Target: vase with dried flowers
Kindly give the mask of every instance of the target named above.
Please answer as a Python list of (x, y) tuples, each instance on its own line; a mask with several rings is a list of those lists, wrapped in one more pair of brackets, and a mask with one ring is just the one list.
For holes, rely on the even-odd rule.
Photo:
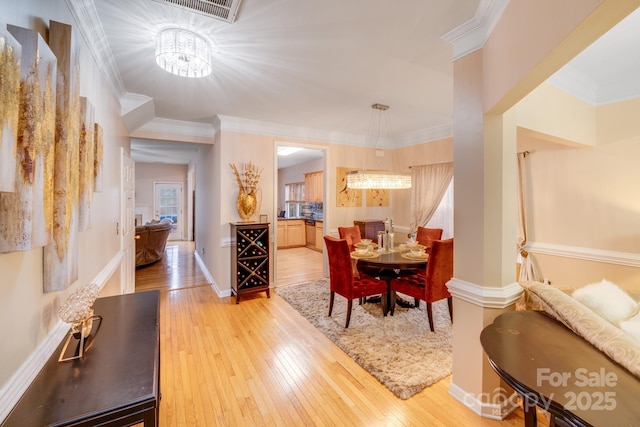
[(250, 162), (241, 164), (241, 173), (238, 169), (235, 164), (230, 164), (233, 170), (237, 180), (239, 188), (239, 193), (237, 199), (237, 209), (240, 216), (244, 221), (250, 220), (256, 212), (258, 204), (257, 195), (259, 190), (258, 187), (259, 180), (262, 169), (258, 168), (254, 163)]

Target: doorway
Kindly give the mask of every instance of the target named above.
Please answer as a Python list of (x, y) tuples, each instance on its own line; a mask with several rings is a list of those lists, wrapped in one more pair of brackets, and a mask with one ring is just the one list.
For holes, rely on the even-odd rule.
[(183, 203), (183, 184), (178, 182), (154, 182), (154, 215), (157, 220), (170, 219), (172, 222), (172, 227), (169, 235), (168, 240), (183, 240)]
[[(311, 219), (306, 217), (313, 214), (322, 224), (322, 228), (318, 234), (322, 235), (326, 234), (326, 210), (323, 206), (326, 195), (326, 163), (328, 147), (308, 144), (297, 144), (275, 141), (276, 163), (274, 180), (276, 191), (274, 191), (274, 211), (278, 212), (273, 216), (281, 221), (287, 221), (292, 218), (278, 218), (277, 214), (281, 211), (287, 212), (287, 204), (285, 186), (289, 184), (306, 182), (305, 174), (311, 176), (317, 175), (323, 182), (317, 187), (323, 190), (315, 192), (321, 193), (321, 201), (317, 200), (319, 195), (311, 194), (305, 190), (305, 198), (304, 207), (299, 213), (299, 220)], [(324, 257), (322, 253), (307, 247), (278, 248), (278, 233), (275, 233), (278, 227), (277, 219), (273, 226), (276, 237), (273, 248), (274, 268), (274, 282), (276, 286), (293, 284), (302, 272), (308, 273), (315, 278), (321, 278), (325, 269)], [(311, 206), (319, 206), (318, 211), (311, 210)], [(307, 197), (313, 197), (313, 204)], [(314, 240), (318, 236), (314, 234)], [(314, 174), (319, 171), (323, 173)]]

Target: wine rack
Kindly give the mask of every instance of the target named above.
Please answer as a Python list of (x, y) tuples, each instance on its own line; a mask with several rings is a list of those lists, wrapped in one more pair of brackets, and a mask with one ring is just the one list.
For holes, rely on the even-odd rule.
[(232, 251), (231, 270), (231, 279), (232, 291), (236, 296), (236, 304), (240, 303), (241, 295), (265, 291), (268, 298), (270, 297), (269, 280), (269, 223), (231, 223), (231, 235), (236, 237), (236, 248)]

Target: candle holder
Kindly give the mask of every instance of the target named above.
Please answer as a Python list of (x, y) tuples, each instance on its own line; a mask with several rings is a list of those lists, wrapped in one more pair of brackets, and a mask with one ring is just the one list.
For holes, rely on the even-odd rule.
[[(102, 317), (94, 314), (93, 305), (98, 295), (100, 289), (95, 283), (81, 287), (70, 295), (60, 307), (58, 311), (60, 319), (71, 325), (70, 331), (64, 344), (58, 360), (60, 362), (82, 358), (85, 352), (90, 348), (101, 325)], [(77, 341), (77, 345), (75, 350), (72, 355), (67, 356), (67, 350), (72, 340)], [(98, 322), (94, 329), (94, 322)]]

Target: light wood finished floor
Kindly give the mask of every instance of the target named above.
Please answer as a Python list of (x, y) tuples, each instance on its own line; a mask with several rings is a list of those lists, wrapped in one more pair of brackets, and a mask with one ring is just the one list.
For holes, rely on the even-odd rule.
[[(524, 426), (522, 411), (516, 411), (504, 422), (480, 418), (448, 394), (449, 377), (407, 400), (399, 399), (312, 326), (273, 291), (269, 300), (263, 293), (248, 297), (236, 305), (234, 298), (219, 298), (206, 282), (193, 260), (193, 243), (183, 242), (177, 244), (177, 254), (169, 256), (165, 262), (136, 271), (137, 290), (161, 289), (161, 383), (160, 426), (496, 426)], [(297, 262), (291, 257), (281, 257), (278, 263)]]
[(278, 249), (276, 257), (277, 278), (276, 287), (284, 286), (306, 282), (323, 278), (323, 253), (304, 247), (296, 248)]

